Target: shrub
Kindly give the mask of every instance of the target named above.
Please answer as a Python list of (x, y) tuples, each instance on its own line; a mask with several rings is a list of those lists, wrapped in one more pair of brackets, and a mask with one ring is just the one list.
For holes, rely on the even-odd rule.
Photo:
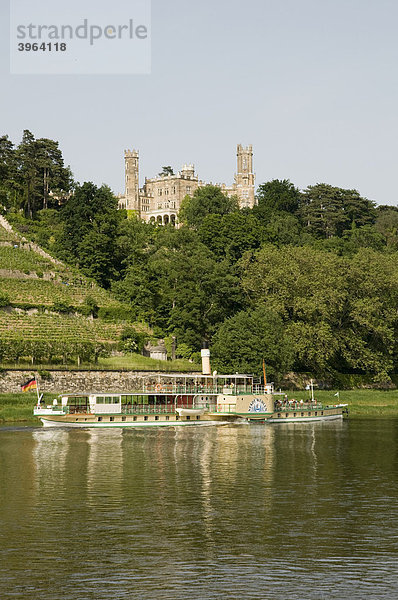
[(52, 307), (54, 311), (65, 314), (72, 312), (74, 310), (73, 307), (68, 304), (64, 301), (60, 300), (58, 300), (53, 303), (53, 307)]
[(88, 295), (85, 299), (84, 304), (81, 308), (83, 308), (81, 312), (87, 316), (93, 316), (93, 318), (97, 318), (98, 316), (99, 309), (98, 305), (95, 300), (92, 296)]
[(133, 318), (133, 312), (130, 308), (126, 307), (118, 306), (110, 306), (108, 307), (101, 307), (98, 311), (98, 317), (106, 321), (131, 321)]
[(118, 346), (120, 351), (127, 352), (142, 352), (144, 345), (146, 337), (144, 333), (137, 332), (133, 326), (128, 326), (123, 329), (120, 335), (120, 341)]
[(8, 295), (4, 292), (0, 292), (0, 307), (10, 306), (10, 299)]

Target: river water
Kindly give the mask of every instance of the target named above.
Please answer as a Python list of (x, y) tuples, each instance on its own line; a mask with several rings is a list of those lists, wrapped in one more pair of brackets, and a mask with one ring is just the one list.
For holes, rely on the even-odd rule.
[(0, 429), (0, 598), (29, 600), (194, 599), (389, 599), (398, 598), (398, 420), (359, 420), (306, 424), (199, 427), (123, 430), (50, 430), (35, 428)]

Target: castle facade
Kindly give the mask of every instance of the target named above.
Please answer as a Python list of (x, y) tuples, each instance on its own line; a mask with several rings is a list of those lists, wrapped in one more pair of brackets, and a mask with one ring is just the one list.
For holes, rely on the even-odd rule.
[[(177, 225), (178, 221), (178, 213), (183, 199), (194, 194), (195, 190), (207, 184), (199, 179), (192, 164), (184, 165), (178, 173), (174, 174), (171, 169), (167, 169), (161, 174), (152, 178), (146, 178), (142, 188), (139, 184), (139, 152), (135, 150), (126, 150), (124, 154), (125, 164), (125, 194), (119, 198), (119, 208), (135, 211), (140, 218), (147, 222), (152, 222), (164, 225), (170, 223)], [(244, 147), (240, 143), (237, 147), (237, 172), (234, 178), (234, 183), (230, 186), (223, 184), (216, 184), (228, 197), (237, 196), (240, 207), (253, 207), (255, 203), (254, 189), (255, 185), (255, 175), (253, 171), (253, 153), (252, 146)]]

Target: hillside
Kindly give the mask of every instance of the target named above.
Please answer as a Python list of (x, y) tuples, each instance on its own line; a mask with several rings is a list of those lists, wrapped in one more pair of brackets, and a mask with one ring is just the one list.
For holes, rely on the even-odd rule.
[(129, 308), (111, 298), (108, 293), (76, 271), (69, 268), (20, 235), (13, 231), (5, 219), (0, 219), (0, 358), (2, 363), (16, 363), (28, 361), (33, 364), (44, 362), (48, 364), (97, 361), (100, 356), (108, 356), (117, 348), (129, 317)]

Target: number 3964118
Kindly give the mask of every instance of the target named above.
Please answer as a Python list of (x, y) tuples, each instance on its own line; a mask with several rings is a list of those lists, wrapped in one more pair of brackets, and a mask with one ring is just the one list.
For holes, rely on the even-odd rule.
[(59, 42), (54, 43), (50, 42), (44, 43), (32, 43), (26, 42), (28, 43), (18, 43), (18, 51), (22, 52), (23, 51), (31, 52), (31, 51), (35, 52), (42, 51), (56, 51), (54, 52), (62, 51), (66, 51), (67, 48), (66, 43), (57, 43)]

